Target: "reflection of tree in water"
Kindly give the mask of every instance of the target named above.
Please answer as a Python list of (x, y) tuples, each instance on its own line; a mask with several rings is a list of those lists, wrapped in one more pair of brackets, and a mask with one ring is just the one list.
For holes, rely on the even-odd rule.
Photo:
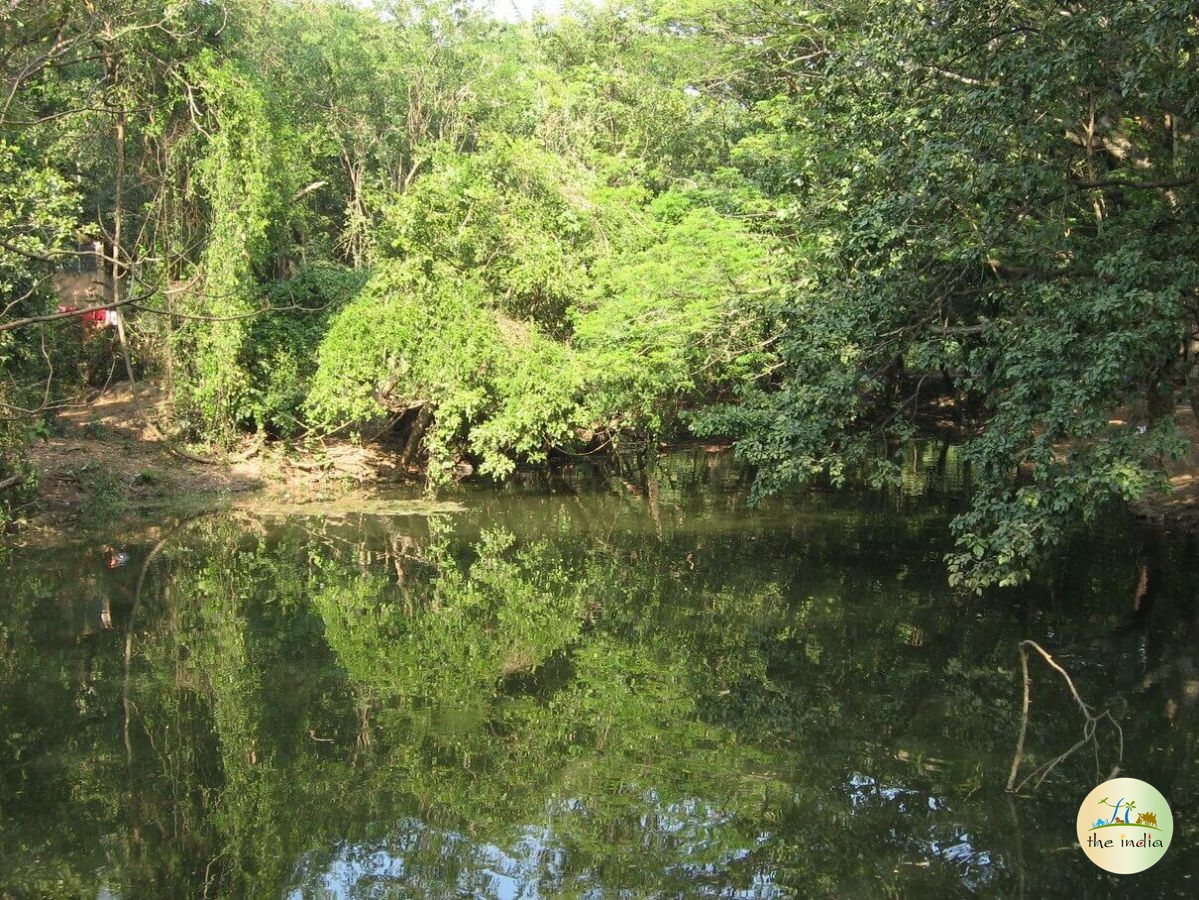
[[(119, 800), (114, 794), (119, 729), (120, 633), (128, 617), (132, 593), (129, 572), (108, 567), (109, 556), (91, 544), (67, 546), (51, 557), (30, 558), (16, 551), (5, 555), (0, 573), (0, 790), (5, 814), (0, 817), (0, 893), (39, 896), (60, 896), (91, 892), (88, 875), (104, 861), (104, 836), (96, 822), (119, 815)], [(87, 737), (99, 737), (99, 747), (88, 746)]]
[[(1030, 618), (1019, 622), (1004, 609), (959, 605), (940, 589), (939, 553), (927, 550), (938, 522), (911, 520), (898, 529), (882, 508), (840, 509), (817, 498), (812, 513), (753, 525), (744, 514), (664, 482), (642, 529), (626, 527), (646, 499), (625, 492), (595, 504), (577, 495), (517, 502), (508, 519), (495, 501), (455, 521), (256, 525), (230, 518), (199, 521), (154, 559), (133, 624), (130, 697), (132, 755), (127, 759), (119, 714), (123, 665), (120, 604), (111, 643), (96, 645), (97, 701), (88, 719), (68, 691), (40, 690), (80, 658), (73, 643), (46, 648), (34, 600), (4, 608), (4, 709), (6, 787), (32, 777), (23, 758), (55, 758), (38, 794), (49, 799), (29, 822), (7, 826), (5, 845), (77, 880), (82, 893), (96, 870), (130, 896), (237, 895), (340, 883), (435, 895), (457, 890), (484, 896), (516, 886), (546, 895), (585, 889), (691, 895), (739, 890), (766, 897), (794, 892), (1007, 890), (1018, 867), (1054, 884), (1056, 860), (1026, 845), (1022, 864), (1011, 821), (993, 816), (1014, 730), (1013, 647), (1038, 622), (1069, 637), (1078, 613), (1032, 593)], [(33, 684), (36, 734), (21, 725), (13, 684)], [(58, 591), (54, 573), (21, 576), (29, 597)], [(1109, 568), (1136, 580), (1137, 557), (1105, 550)], [(1019, 803), (1031, 815), (1057, 815), (1050, 794)], [(36, 884), (28, 864), (0, 887)], [(69, 759), (53, 755), (73, 741), (80, 751)], [(1166, 680), (1149, 689), (1178, 698)], [(1142, 623), (1160, 640), (1160, 620)]]

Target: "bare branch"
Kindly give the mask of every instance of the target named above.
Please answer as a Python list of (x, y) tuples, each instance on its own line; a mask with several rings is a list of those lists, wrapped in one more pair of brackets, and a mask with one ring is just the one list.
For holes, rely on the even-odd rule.
[(308, 185), (299, 191), (291, 198), (291, 202), (295, 203), (308, 194), (320, 189), (328, 184), (328, 180), (318, 180)]
[[(1008, 792), (1020, 792), (1031, 780), (1036, 779), (1034, 788), (1040, 785), (1059, 764), (1079, 749), (1089, 743), (1095, 743), (1097, 756), (1099, 747), (1095, 737), (1098, 724), (1105, 719), (1114, 727), (1119, 737), (1119, 753), (1116, 766), (1109, 777), (1113, 777), (1123, 759), (1123, 731), (1107, 709), (1096, 715), (1082, 698), (1069, 674), (1040, 644), (1032, 640), (1024, 640), (1019, 643), (1022, 673), (1023, 695), (1020, 731), (1010, 770), (1006, 788)], [(1016, 778), (1023, 760), (1031, 703), (1031, 682), (1028, 665), (1028, 652), (1030, 648), (1036, 650), (1049, 666), (1059, 673), (1066, 683), (1072, 697), (1084, 716), (1083, 738), (1064, 752), (1038, 767), (1016, 785)]]
[(1130, 181), (1126, 179), (1116, 178), (1073, 183), (1078, 187), (1086, 189), (1100, 189), (1109, 188), (1132, 189), (1161, 190), (1170, 189), (1188, 186), (1199, 180), (1199, 176), (1191, 176), (1184, 178), (1176, 179), (1141, 181)]

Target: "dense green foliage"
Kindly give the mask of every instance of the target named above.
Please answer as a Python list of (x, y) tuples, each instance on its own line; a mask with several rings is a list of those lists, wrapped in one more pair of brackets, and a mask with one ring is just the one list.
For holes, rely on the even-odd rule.
[(241, 434), (389, 436), (438, 483), (465, 463), (496, 478), (556, 455), (657, 442), (690, 432), (735, 438), (762, 495), (817, 479), (895, 481), (904, 443), (938, 419), (958, 429), (975, 472), (972, 507), (956, 520), (950, 579), (967, 588), (1022, 582), (1042, 555), (1113, 498), (1136, 498), (1161, 483), (1163, 461), (1178, 449), (1174, 402), (1198, 394), (1197, 26), (1190, 2), (980, 3), (897, 0), (608, 0), (514, 26), (462, 0), (381, 3), (122, 0), (97, 6), (40, 0), (0, 11), (0, 366), (0, 478), (20, 469), (24, 436), (79, 390), (75, 323), (29, 321), (54, 309), (48, 278), (94, 246), (103, 300), (126, 305), (129, 368), (162, 381), (170, 394), (174, 434), (230, 446)]
[[(959, 551), (949, 560), (953, 580), (971, 586), (1021, 582), (1038, 552), (1061, 541), (1068, 525), (1091, 518), (1110, 496), (1138, 497), (1154, 483), (1163, 456), (1175, 448), (1174, 399), (1195, 360), (1199, 242), (1196, 197), (1199, 150), (1192, 137), (1199, 99), (1198, 36), (1192, 3), (1001, 4), (866, 2), (840, 5), (854, 22), (835, 24), (821, 55), (819, 82), (789, 98), (788, 111), (802, 130), (791, 159), (796, 184), (787, 210), (795, 219), (810, 279), (796, 284), (780, 349), (787, 374), (778, 389), (755, 392), (732, 414), (745, 428), (744, 456), (762, 466), (765, 489), (819, 472), (869, 471), (885, 479), (896, 447), (914, 432), (915, 393), (898, 384), (901, 367), (952, 374), (960, 411), (973, 407), (969, 451), (976, 473), (973, 508), (955, 522)], [(1121, 406), (1129, 426), (1108, 425)]]
[(487, 291), (478, 281), (441, 263), (410, 261), (380, 263), (366, 286), (334, 321), (320, 346), (318, 367), (306, 402), (317, 422), (362, 422), (425, 405), (436, 409), (436, 424), (426, 435), (431, 461), (430, 476), (439, 480), (454, 463), (452, 440), (461, 432), (482, 458), (484, 471), (505, 475), (513, 468), (503, 450), (544, 457), (544, 446), (563, 437), (571, 425), (575, 391), (566, 350), (541, 335), (535, 326), (509, 319), (486, 305)]
[(250, 402), (255, 425), (261, 431), (287, 437), (302, 433), (307, 427), (302, 408), (309, 395), (318, 360), (318, 350), (328, 331), (330, 320), (364, 287), (364, 272), (327, 264), (316, 264), (304, 268), (293, 278), (273, 284), (268, 293), (268, 301), (275, 314), (253, 318), (246, 340), (246, 354), (242, 364), (248, 367), (252, 392)]

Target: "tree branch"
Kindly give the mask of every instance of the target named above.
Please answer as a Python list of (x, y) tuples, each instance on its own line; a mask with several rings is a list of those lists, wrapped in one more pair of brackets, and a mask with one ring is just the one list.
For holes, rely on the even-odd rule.
[(153, 294), (149, 294), (126, 298), (117, 302), (112, 302), (85, 309), (80, 309), (69, 312), (48, 314), (28, 317), (0, 323), (0, 333), (33, 324), (58, 321), (71, 318), (77, 318), (87, 311), (116, 309), (148, 299)]
[(1186, 178), (1162, 180), (1142, 181), (1131, 181), (1124, 179), (1116, 178), (1079, 182), (1075, 182), (1076, 186), (1086, 189), (1120, 188), (1125, 189), (1169, 189), (1189, 186), (1199, 180), (1199, 176), (1191, 176)]

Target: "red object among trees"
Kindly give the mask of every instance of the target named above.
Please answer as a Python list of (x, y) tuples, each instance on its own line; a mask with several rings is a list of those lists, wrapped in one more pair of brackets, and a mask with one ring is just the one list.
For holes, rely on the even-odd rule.
[(77, 307), (66, 305), (59, 305), (58, 312), (63, 314), (74, 313), (79, 313), (79, 317), (85, 327), (99, 328), (114, 325), (118, 314), (117, 310), (99, 309), (87, 309), (81, 310)]

